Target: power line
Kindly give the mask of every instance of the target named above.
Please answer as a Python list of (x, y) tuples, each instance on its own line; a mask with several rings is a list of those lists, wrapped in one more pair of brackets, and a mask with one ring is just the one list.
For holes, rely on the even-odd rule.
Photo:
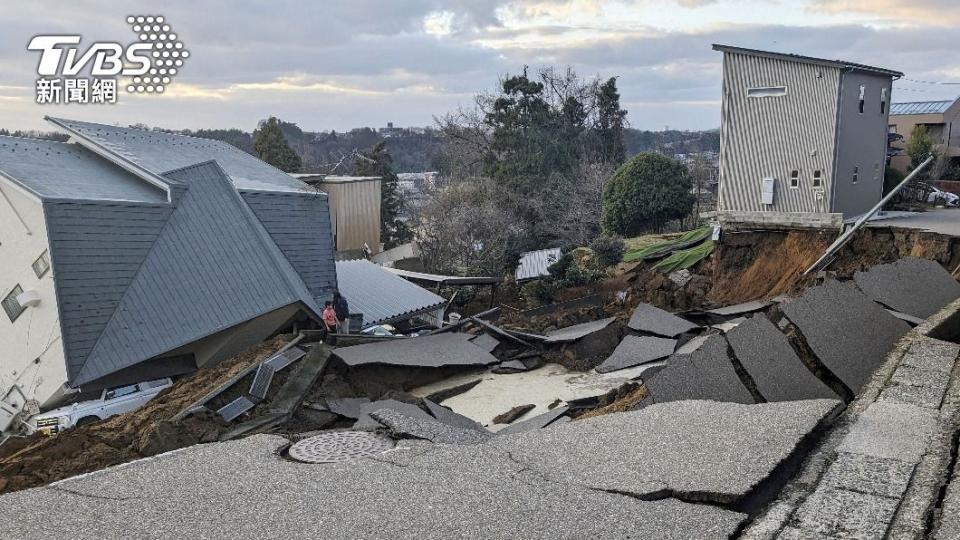
[(938, 85), (960, 86), (960, 82), (931, 81), (920, 80), (903, 77), (897, 81), (909, 81), (915, 83)]

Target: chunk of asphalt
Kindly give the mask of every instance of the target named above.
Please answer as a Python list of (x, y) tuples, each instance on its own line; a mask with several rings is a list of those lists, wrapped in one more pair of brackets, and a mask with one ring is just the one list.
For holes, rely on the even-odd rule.
[(508, 374), (529, 371), (529, 369), (525, 363), (519, 360), (510, 360), (501, 363), (491, 370), (493, 373), (500, 374)]
[(747, 404), (754, 404), (754, 399), (737, 374), (728, 353), (727, 343), (722, 336), (710, 336), (699, 349), (688, 355), (673, 355), (668, 359), (665, 367), (643, 381), (650, 394), (649, 399), (645, 399), (641, 404), (660, 403), (682, 400), (700, 399)]
[(528, 420), (513, 424), (497, 432), (497, 436), (502, 435), (518, 433), (547, 427), (565, 415), (569, 410), (569, 406), (561, 406), (539, 415)]
[(575, 325), (547, 332), (544, 343), (560, 343), (576, 341), (596, 332), (603, 330), (615, 320), (615, 316), (603, 319)]
[(496, 363), (498, 359), (470, 341), (471, 335), (451, 332), (439, 334), (358, 345), (336, 349), (333, 354), (349, 366), (368, 364), (377, 364), (422, 367), (485, 365)]
[(366, 404), (370, 403), (370, 399), (366, 398), (338, 398), (336, 399), (330, 399), (326, 401), (327, 408), (334, 413), (348, 418), (357, 419), (362, 416), (362, 407)]
[(496, 347), (500, 345), (500, 341), (494, 337), (486, 333), (480, 335), (470, 339), (470, 342), (479, 347), (487, 352), (493, 352)]
[(644, 336), (635, 336), (629, 335), (624, 337), (611, 355), (595, 369), (599, 373), (605, 373), (639, 365), (665, 358), (674, 352), (678, 340), (672, 339)]
[(884, 361), (887, 354), (899, 338), (909, 330), (909, 325), (891, 315), (852, 285), (831, 280), (809, 289), (799, 298), (788, 304), (782, 305), (783, 314), (800, 330), (811, 350), (822, 364), (856, 394), (873, 373)]
[(488, 441), (492, 434), (488, 432), (484, 433), (473, 429), (467, 429), (456, 427), (429, 417), (410, 416), (393, 409), (380, 409), (370, 412), (371, 418), (383, 425), (393, 434), (400, 437), (410, 437), (428, 440), (435, 443), (459, 445), (464, 444), (477, 444)]
[(728, 316), (741, 315), (758, 311), (765, 309), (773, 303), (773, 300), (757, 300), (743, 303), (709, 310), (706, 310), (705, 313), (722, 316)]
[(493, 424), (509, 424), (536, 407), (533, 403), (524, 405), (517, 406), (493, 418)]
[(357, 421), (352, 427), (354, 430), (373, 430), (381, 428), (381, 424), (371, 417), (370, 413), (379, 410), (390, 409), (410, 417), (432, 419), (432, 417), (415, 405), (410, 404), (391, 399), (387, 399), (368, 403), (362, 405), (360, 410), (361, 414)]
[(697, 325), (649, 304), (641, 303), (635, 309), (628, 323), (628, 327), (634, 330), (652, 333), (657, 335), (671, 338), (699, 327)]
[(424, 403), (431, 414), (439, 421), (457, 428), (464, 429), (471, 429), (484, 432), (488, 432), (483, 425), (465, 416), (459, 414), (430, 400), (425, 399)]
[(854, 283), (870, 298), (894, 310), (923, 319), (929, 317), (960, 296), (960, 284), (941, 265), (934, 261), (912, 257), (907, 257), (891, 263), (878, 265), (854, 274)]
[(894, 459), (907, 463), (917, 463), (928, 447), (928, 443), (936, 430), (938, 411), (912, 405), (885, 401), (878, 401), (871, 404), (857, 419), (838, 447), (838, 451), (866, 455), (879, 458)]
[(786, 401), (821, 398), (835, 399), (839, 396), (831, 390), (806, 367), (790, 345), (785, 335), (776, 328), (773, 323), (762, 314), (758, 314), (730, 331), (726, 337), (732, 348), (734, 355), (754, 381), (759, 392), (768, 401)]
[(633, 496), (645, 500), (674, 498), (687, 501), (707, 502), (752, 510), (760, 507), (777, 494), (777, 487), (788, 480), (826, 421), (831, 420), (842, 405), (838, 400), (807, 400), (751, 405), (705, 401), (682, 401), (653, 405), (638, 411), (610, 414), (507, 437), (496, 437), (484, 446), (508, 452), (512, 459), (545, 478)]

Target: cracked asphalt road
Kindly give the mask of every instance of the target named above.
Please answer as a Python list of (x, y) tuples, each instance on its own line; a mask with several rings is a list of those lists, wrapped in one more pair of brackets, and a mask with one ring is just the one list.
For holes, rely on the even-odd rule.
[[(747, 517), (714, 503), (697, 504), (664, 495), (663, 500), (640, 500), (657, 496), (651, 488), (688, 488), (702, 478), (704, 491), (721, 490), (732, 474), (743, 479), (730, 486), (730, 497), (759, 481), (792, 450), (802, 431), (830, 412), (836, 402), (821, 400), (789, 404), (742, 405), (701, 402), (677, 402), (536, 431), (498, 437), (480, 445), (452, 446), (408, 440), (377, 458), (330, 465), (313, 465), (290, 462), (275, 453), (287, 440), (263, 434), (235, 442), (204, 445), (48, 486), (0, 496), (0, 529), (11, 538), (184, 538), (502, 538), (728, 538)], [(721, 414), (741, 419), (736, 427), (775, 444), (766, 453), (740, 447), (747, 438), (719, 438), (707, 429), (677, 438), (682, 429), (674, 424), (685, 410), (688, 419), (705, 426)], [(775, 441), (775, 433), (788, 431), (794, 432)]]

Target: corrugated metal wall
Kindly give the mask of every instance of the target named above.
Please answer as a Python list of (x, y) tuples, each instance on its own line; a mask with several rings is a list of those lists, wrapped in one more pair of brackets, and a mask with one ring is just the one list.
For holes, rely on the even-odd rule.
[[(834, 155), (840, 70), (836, 68), (728, 52), (724, 53), (721, 141), (719, 210), (723, 211), (828, 212)], [(756, 98), (747, 96), (748, 88), (785, 86), (788, 90), (784, 96)], [(774, 205), (764, 205), (760, 202), (763, 177), (775, 177)], [(823, 196), (819, 203), (812, 185), (815, 170), (822, 170)], [(799, 170), (799, 188), (789, 188), (791, 170)]]
[(322, 182), (317, 186), (329, 195), (331, 220), (335, 227), (336, 241), (336, 250), (341, 251), (361, 249), (366, 242), (373, 253), (379, 253), (380, 246), (381, 180), (364, 180), (362, 181), (336, 182)]

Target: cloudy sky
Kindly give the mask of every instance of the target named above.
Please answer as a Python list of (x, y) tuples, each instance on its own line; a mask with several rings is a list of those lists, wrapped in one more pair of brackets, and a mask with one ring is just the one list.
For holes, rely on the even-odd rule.
[[(719, 126), (720, 55), (709, 46), (720, 43), (853, 61), (904, 71), (907, 77), (894, 85), (894, 101), (950, 99), (959, 93), (960, 74), (960, 0), (448, 0), (203, 1), (127, 2), (124, 9), (107, 0), (14, 2), (0, 10), (0, 128), (47, 129), (43, 114), (118, 124), (140, 123), (171, 128), (230, 127), (252, 130), (259, 119), (273, 114), (309, 130), (342, 130), (360, 126), (430, 125), (434, 116), (470, 103), (474, 92), (493, 89), (499, 76), (519, 71), (523, 66), (570, 65), (583, 75), (617, 76), (631, 126), (644, 129), (699, 129)], [(163, 15), (191, 55), (162, 96), (121, 93), (117, 106), (39, 105), (34, 102), (38, 53), (25, 50), (31, 37), (38, 34), (80, 34), (84, 44), (94, 41), (135, 42), (127, 15)]]

